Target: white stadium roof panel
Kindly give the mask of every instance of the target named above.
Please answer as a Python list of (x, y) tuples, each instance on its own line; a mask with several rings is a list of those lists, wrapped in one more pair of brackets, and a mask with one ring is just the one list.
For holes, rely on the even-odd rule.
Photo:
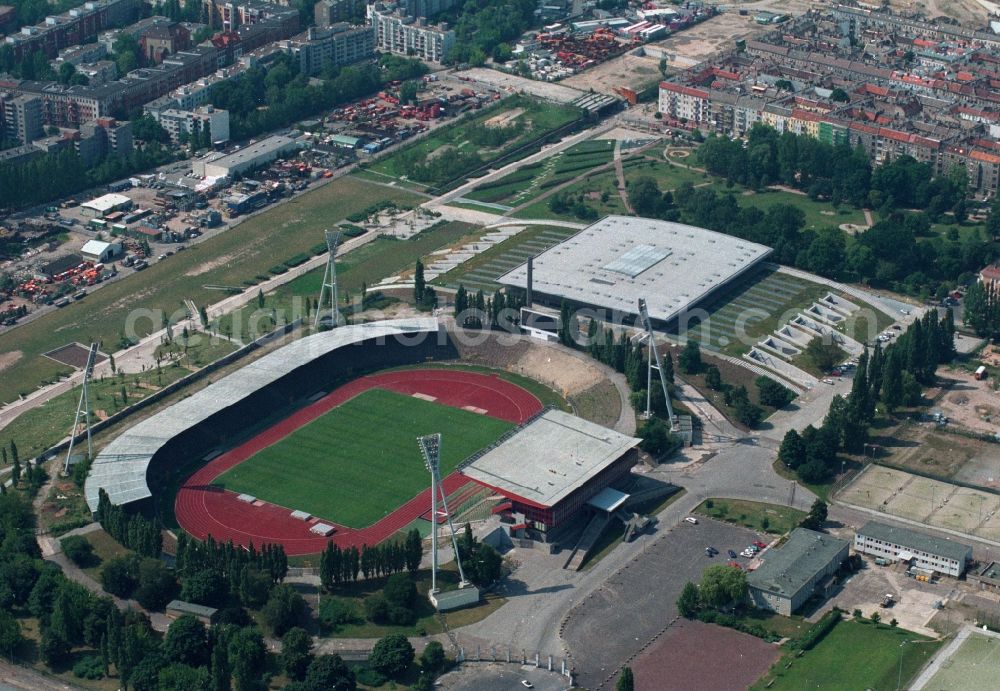
[(113, 504), (122, 504), (151, 497), (151, 492), (146, 482), (146, 472), (152, 457), (171, 439), (306, 364), (338, 348), (380, 337), (404, 337), (409, 334), (437, 332), (439, 323), (433, 318), (410, 318), (346, 326), (311, 335), (295, 341), (262, 357), (205, 388), (138, 423), (110, 442), (95, 458), (85, 485), (86, 500), (91, 510), (96, 511), (100, 489), (104, 488)]
[[(624, 216), (608, 216), (536, 256), (533, 263), (533, 292), (586, 305), (632, 315), (637, 314), (637, 299), (645, 297), (651, 318), (665, 323), (756, 265), (772, 252), (769, 247), (713, 231), (679, 223)], [(506, 286), (526, 289), (527, 270), (524, 264), (499, 277), (499, 282)]]

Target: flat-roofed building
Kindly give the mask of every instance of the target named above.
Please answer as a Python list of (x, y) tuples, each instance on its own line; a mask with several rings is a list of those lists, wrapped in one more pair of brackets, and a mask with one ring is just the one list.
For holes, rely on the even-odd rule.
[(501, 440), (470, 463), (462, 471), (467, 477), (503, 495), (510, 501), (512, 512), (525, 515), (528, 527), (542, 536), (569, 520), (593, 498), (610, 485), (626, 478), (637, 461), (637, 447), (640, 440), (614, 431), (559, 410), (547, 410)]
[(761, 557), (762, 565), (747, 575), (750, 601), (754, 606), (788, 616), (797, 610), (818, 591), (827, 591), (832, 582), (832, 577), (848, 557), (850, 543), (826, 534), (802, 528), (796, 528), (783, 546), (766, 551)]
[[(558, 308), (564, 299), (572, 306), (589, 308), (601, 313), (606, 320), (637, 315), (639, 298), (646, 299), (650, 318), (661, 327), (670, 323), (718, 290), (755, 267), (772, 252), (768, 247), (714, 231), (678, 223), (625, 216), (608, 216), (538, 255), (533, 260), (532, 301)], [(497, 279), (509, 289), (527, 290), (527, 266), (521, 265)]]
[(967, 564), (972, 558), (972, 546), (947, 538), (940, 538), (906, 528), (893, 526), (875, 521), (870, 521), (857, 531), (854, 540), (854, 548), (856, 552), (894, 561), (902, 561), (919, 568), (959, 578), (965, 571)]

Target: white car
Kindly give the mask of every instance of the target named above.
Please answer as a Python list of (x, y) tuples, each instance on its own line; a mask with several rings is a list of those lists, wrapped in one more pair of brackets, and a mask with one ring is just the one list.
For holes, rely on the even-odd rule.
[(821, 381), (826, 384), (833, 385), (834, 383), (834, 381), (833, 380), (829, 378), (826, 378)]
[(685, 522), (695, 525), (699, 524), (698, 523), (698, 520), (696, 518), (689, 516), (689, 517), (684, 518)]

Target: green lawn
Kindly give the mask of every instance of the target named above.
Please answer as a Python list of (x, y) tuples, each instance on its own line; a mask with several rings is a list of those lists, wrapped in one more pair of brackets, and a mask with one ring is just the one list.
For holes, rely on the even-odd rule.
[(941, 646), (941, 641), (933, 641), (917, 634), (883, 624), (876, 629), (869, 623), (842, 621), (811, 650), (798, 657), (790, 653), (777, 662), (768, 673), (751, 688), (757, 690), (768, 688), (778, 690), (800, 691), (804, 689), (871, 689), (875, 691), (889, 691), (900, 688), (908, 688), (908, 683)]
[[(377, 161), (366, 169), (371, 172), (389, 177), (398, 178), (405, 176), (405, 167), (401, 161), (412, 157), (423, 162), (433, 155), (447, 155), (448, 150), (463, 153), (477, 153), (484, 164), (497, 159), (506, 153), (547, 133), (580, 118), (583, 111), (572, 106), (554, 104), (517, 94), (478, 113), (462, 117), (418, 140), (398, 151)], [(494, 147), (479, 146), (470, 140), (470, 130), (497, 116), (512, 112), (517, 109), (523, 109), (522, 113), (508, 123), (516, 129), (517, 134), (500, 146)], [(456, 170), (456, 176), (470, 171)]]
[(760, 502), (730, 499), (708, 499), (697, 506), (693, 512), (709, 517), (747, 527), (756, 531), (777, 534), (785, 534), (798, 526), (805, 517), (806, 513), (790, 507)]
[[(337, 258), (337, 279), (340, 298), (346, 302), (360, 293), (363, 284), (371, 287), (383, 278), (413, 269), (416, 261), (439, 249), (479, 238), (482, 232), (478, 227), (463, 222), (445, 222), (433, 226), (406, 240), (379, 238)], [(290, 281), (266, 296), (264, 311), (257, 316), (265, 315), (274, 309), (293, 318), (301, 315), (305, 298), (318, 299), (324, 268), (319, 268)], [(258, 318), (254, 315), (260, 310), (254, 301), (222, 318), (220, 324), (223, 333), (235, 334), (244, 339), (249, 338), (249, 326)], [(262, 328), (268, 328), (270, 318), (263, 316)]]
[(385, 390), (371, 389), (334, 409), (220, 476), (214, 483), (232, 491), (252, 494), (263, 500), (292, 509), (302, 510), (349, 527), (360, 528), (373, 524), (427, 487), (429, 481), (416, 441), (419, 436), (442, 431), (441, 472), (443, 477), (474, 452), (485, 447), (514, 426), (507, 422)]
[(1000, 639), (983, 634), (975, 633), (968, 637), (934, 675), (926, 687), (930, 689), (985, 689), (993, 687), (997, 683), (996, 678), (1000, 656)]
[[(596, 210), (599, 217), (615, 214), (625, 214), (626, 212), (617, 188), (617, 179), (615, 171), (609, 168), (595, 173), (564, 188), (560, 193), (583, 203)], [(574, 221), (585, 223), (590, 222), (576, 217), (571, 209), (563, 213), (554, 213), (549, 206), (551, 196), (529, 203), (526, 207), (512, 214), (515, 218), (531, 218)], [(567, 173), (569, 177), (575, 173)], [(548, 190), (539, 190), (540, 193)]]
[[(18, 359), (4, 369), (0, 381), (0, 403), (15, 400), (20, 393), (28, 394), (45, 381), (70, 372), (70, 368), (43, 357), (41, 353), (73, 341), (84, 343), (100, 341), (105, 351), (117, 351), (129, 316), (142, 308), (166, 316), (177, 314), (187, 316), (182, 300), (191, 299), (199, 306), (222, 300), (226, 293), (204, 287), (208, 285), (242, 286), (259, 275), (267, 276), (268, 268), (309, 250), (322, 241), (322, 231), (349, 215), (382, 200), (391, 200), (399, 204), (415, 205), (424, 199), (407, 191), (372, 184), (349, 177), (343, 177), (249, 219), (235, 228), (195, 245), (134, 275), (100, 288), (82, 300), (0, 335), (0, 352), (17, 354)], [(162, 327), (147, 318), (135, 320), (134, 334), (142, 336)]]
[(804, 212), (806, 221), (804, 229), (809, 230), (815, 230), (826, 227), (836, 227), (844, 223), (865, 224), (865, 218), (863, 212), (847, 205), (837, 208), (828, 202), (815, 201), (804, 195), (785, 191), (765, 190), (765, 191), (748, 195), (740, 195), (739, 200), (740, 206), (754, 206), (766, 212), (772, 207), (778, 204), (785, 204), (797, 207)]
[(664, 161), (660, 161), (643, 158), (637, 160), (624, 170), (626, 182), (631, 182), (641, 177), (651, 177), (655, 179), (660, 189), (664, 191), (676, 189), (688, 182), (696, 186), (712, 180), (701, 172)]
[[(235, 346), (229, 341), (213, 339), (198, 333), (197, 342), (190, 345), (185, 356), (182, 346), (175, 342), (172, 346), (163, 346), (164, 352), (176, 348), (177, 363), (164, 359), (159, 370), (153, 369), (141, 373), (102, 377), (92, 382), (90, 388), (90, 400), (94, 423), (102, 416), (112, 415), (127, 405), (141, 400), (157, 390), (189, 374), (195, 369), (234, 350)], [(79, 401), (81, 387), (77, 387), (19, 415), (0, 431), (0, 445), (9, 446), (10, 440), (14, 440), (22, 458), (34, 456), (56, 444), (69, 435)], [(121, 397), (123, 388), (127, 397), (127, 402)], [(85, 452), (85, 446), (77, 446), (78, 451)]]

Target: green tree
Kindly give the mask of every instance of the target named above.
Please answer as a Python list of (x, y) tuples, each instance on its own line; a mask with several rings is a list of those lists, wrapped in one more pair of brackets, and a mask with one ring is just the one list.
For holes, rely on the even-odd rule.
[(291, 679), (302, 679), (305, 675), (308, 668), (313, 659), (312, 650), (312, 639), (308, 632), (299, 627), (293, 627), (286, 632), (282, 639), (282, 647), (280, 659), (282, 667)]
[(761, 376), (756, 378), (755, 383), (759, 392), (760, 404), (776, 408), (781, 408), (788, 404), (794, 397), (793, 392), (786, 387), (766, 376)]
[(91, 543), (86, 540), (83, 536), (77, 535), (72, 535), (61, 539), (60, 545), (64, 554), (73, 561), (76, 565), (84, 568), (89, 566), (95, 561), (95, 557)]
[(635, 687), (633, 673), (630, 667), (624, 666), (621, 672), (616, 683), (616, 691), (634, 691)]
[(309, 665), (304, 682), (306, 688), (310, 691), (355, 691), (356, 685), (354, 674), (339, 655), (319, 655)]
[(179, 663), (194, 667), (199, 667), (208, 663), (209, 657), (208, 636), (204, 625), (196, 617), (189, 615), (184, 615), (173, 621), (170, 625), (164, 637), (161, 650), (167, 661)]
[(869, 617), (876, 629), (879, 628), (879, 624), (881, 620), (880, 614), (876, 610)]
[(779, 459), (788, 467), (792, 469), (796, 469), (806, 461), (807, 453), (806, 445), (799, 433), (794, 429), (790, 429), (784, 436), (778, 453)]
[(444, 649), (441, 643), (437, 641), (430, 641), (427, 645), (421, 655), (420, 660), (420, 666), (422, 670), (433, 675), (442, 670), (446, 661)]
[(809, 512), (800, 525), (805, 528), (813, 530), (821, 530), (827, 519), (828, 513), (828, 509), (827, 504), (820, 499), (816, 499), (812, 505)]
[(277, 636), (281, 636), (300, 621), (306, 611), (306, 603), (300, 594), (291, 586), (287, 584), (279, 584), (272, 589), (267, 602), (261, 611), (262, 618), (271, 631)]
[(715, 391), (721, 390), (723, 386), (723, 382), (719, 368), (713, 365), (709, 365), (705, 369), (704, 377), (706, 386)]
[(14, 650), (21, 644), (23, 640), (18, 622), (9, 612), (0, 607), (0, 655), (10, 658), (13, 654)]
[(157, 611), (161, 611), (174, 596), (177, 589), (177, 585), (173, 575), (169, 572), (161, 560), (152, 558), (145, 558), (139, 563), (138, 580), (138, 586), (135, 592), (135, 599), (146, 609)]
[(683, 372), (689, 374), (697, 374), (702, 370), (703, 364), (700, 349), (700, 344), (695, 339), (688, 339), (678, 358), (678, 364)]
[(628, 197), (637, 215), (645, 217), (654, 218), (658, 215), (662, 197), (662, 193), (659, 188), (655, 179), (649, 176), (641, 176), (628, 184)]
[(741, 603), (746, 599), (748, 591), (745, 571), (725, 565), (717, 565), (706, 568), (702, 575), (699, 592), (701, 602), (706, 606), (719, 609), (733, 602)]
[(693, 618), (697, 613), (700, 601), (697, 585), (691, 582), (687, 582), (682, 590), (677, 602), (678, 610), (682, 616), (689, 618)]
[(113, 559), (103, 564), (101, 572), (101, 583), (105, 591), (122, 598), (130, 598), (138, 585), (138, 578), (139, 558), (135, 555), (125, 555)]
[(403, 634), (390, 634), (379, 640), (375, 645), (369, 657), (369, 665), (377, 671), (391, 678), (397, 678), (403, 674), (414, 660), (414, 649)]
[(416, 303), (421, 304), (424, 300), (426, 285), (424, 274), (424, 264), (418, 259), (415, 266), (414, 281), (414, 298)]
[(197, 668), (182, 664), (175, 663), (160, 669), (158, 677), (158, 691), (212, 691), (210, 674), (208, 669), (204, 667)]
[(228, 644), (227, 656), (236, 684), (237, 691), (245, 691), (256, 688), (258, 682), (266, 660), (266, 648), (259, 629), (247, 627), (236, 630), (230, 638)]
[(823, 372), (827, 372), (831, 370), (836, 363), (842, 358), (843, 352), (837, 345), (831, 342), (826, 342), (824, 338), (817, 336), (810, 341), (803, 352), (816, 368)]
[(411, 574), (415, 573), (419, 568), (423, 554), (422, 545), (422, 540), (418, 529), (411, 529), (407, 534), (405, 544), (406, 566)]
[(409, 608), (415, 600), (417, 595), (416, 586), (411, 576), (408, 572), (401, 572), (390, 575), (383, 590), (384, 596), (391, 606), (405, 607)]

